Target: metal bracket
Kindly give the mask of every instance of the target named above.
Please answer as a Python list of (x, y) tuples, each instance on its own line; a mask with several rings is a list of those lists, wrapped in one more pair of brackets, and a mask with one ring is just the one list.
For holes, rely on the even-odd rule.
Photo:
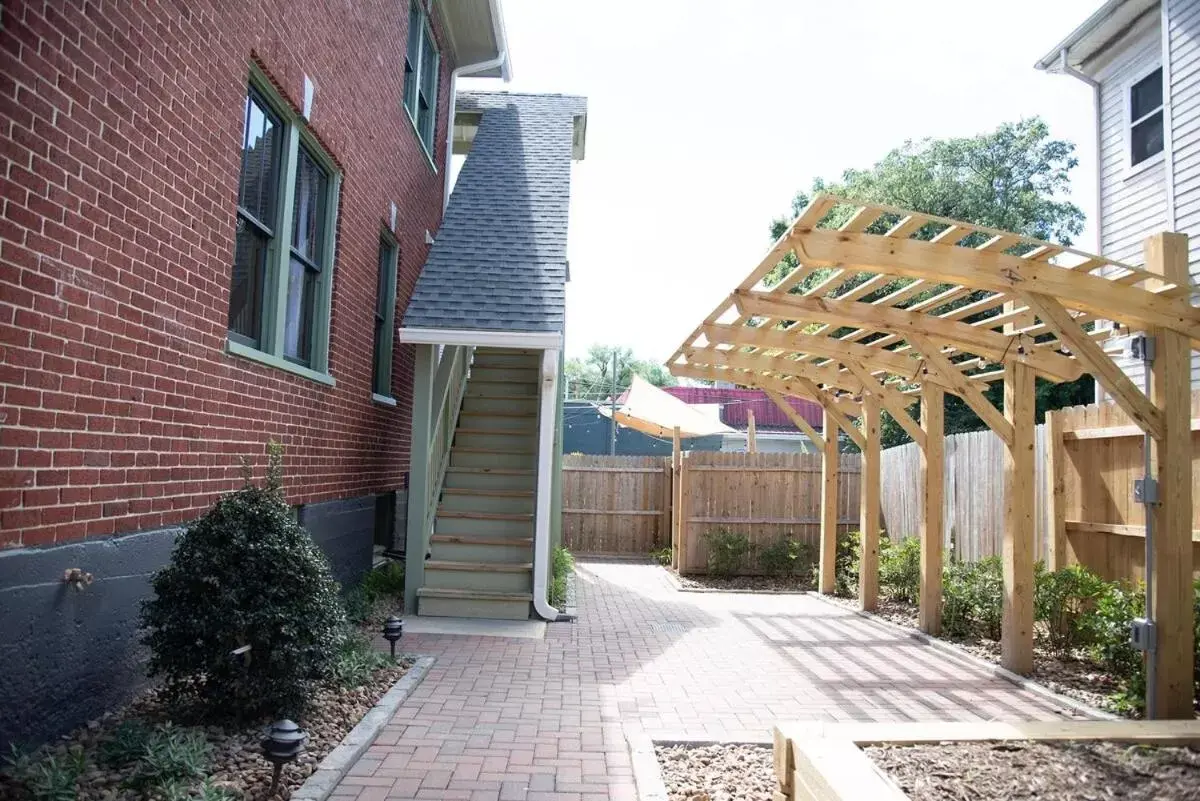
[(1153, 477), (1145, 477), (1134, 481), (1133, 495), (1136, 503), (1148, 505), (1157, 505), (1159, 502), (1158, 482)]
[(1146, 364), (1150, 364), (1154, 362), (1156, 349), (1155, 344), (1155, 337), (1140, 334), (1131, 337), (1129, 343), (1129, 354), (1131, 358), (1138, 360)]
[(1130, 642), (1137, 650), (1148, 653), (1154, 653), (1156, 649), (1156, 627), (1153, 621), (1143, 618), (1137, 618), (1131, 621), (1130, 632)]

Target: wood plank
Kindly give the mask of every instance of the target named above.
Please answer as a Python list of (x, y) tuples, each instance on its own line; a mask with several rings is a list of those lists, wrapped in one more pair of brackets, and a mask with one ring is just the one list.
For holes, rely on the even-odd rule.
[(860, 508), (861, 547), (859, 600), (862, 608), (869, 611), (876, 608), (878, 599), (879, 577), (880, 501), (881, 476), (880, 471), (880, 404), (873, 394), (863, 398), (863, 431), (867, 446), (862, 453)]
[(638, 510), (606, 509), (568, 509), (564, 508), (561, 513), (566, 514), (591, 515), (615, 515), (661, 517), (663, 510), (659, 508)]
[(581, 466), (570, 466), (564, 465), (562, 469), (563, 472), (571, 473), (575, 472), (582, 473), (606, 473), (629, 474), (633, 473), (644, 474), (657, 474), (661, 472), (661, 467), (631, 467)]
[(920, 449), (920, 484), (923, 496), (920, 536), (920, 582), (918, 620), (921, 631), (935, 636), (941, 632), (942, 581), (944, 526), (945, 439), (944, 434), (944, 392), (936, 385), (927, 383), (922, 385), (921, 398), (921, 427), (925, 436), (925, 447)]
[[(1153, 524), (1152, 548), (1146, 557), (1153, 588), (1148, 580), (1148, 608), (1152, 609), (1157, 631), (1157, 652), (1150, 664), (1153, 674), (1147, 678), (1157, 684), (1154, 697), (1147, 700), (1153, 718), (1194, 718), (1193, 649), (1194, 632), (1192, 576), (1192, 445), (1190, 433), (1191, 403), (1191, 343), (1177, 327), (1164, 326), (1150, 332), (1155, 337), (1156, 353), (1152, 369), (1150, 400), (1161, 417), (1162, 431), (1151, 443), (1151, 459), (1159, 486), (1159, 503), (1147, 508)], [(1147, 269), (1169, 282), (1184, 286), (1189, 280), (1189, 257), (1188, 236), (1175, 233), (1160, 233), (1147, 239), (1143, 248)]]
[(831, 397), (806, 379), (796, 379), (805, 390), (808, 396), (817, 401), (823, 407), (825, 414), (823, 426), (826, 455), (830, 452), (831, 443), (835, 454), (837, 445), (837, 431), (840, 427), (854, 443), (862, 448), (865, 443), (862, 434), (841, 410)]
[[(823, 738), (848, 740), (859, 746), (888, 744), (893, 745), (912, 745), (926, 743), (1029, 740), (1046, 741), (1099, 741), (1148, 744), (1164, 746), (1200, 744), (1200, 720), (1054, 720), (1050, 721), (999, 721), (840, 723), (829, 723), (820, 728), (820, 734)], [(804, 733), (811, 737), (812, 727), (800, 724), (778, 724), (779, 731)]]
[(819, 557), (819, 592), (831, 595), (835, 589), (835, 575), (837, 528), (837, 497), (839, 460), (836, 413), (829, 407), (825, 407), (823, 423), (824, 445), (822, 462), (821, 519)]
[(793, 782), (798, 795), (802, 787), (811, 797), (825, 801), (907, 801), (907, 797), (857, 745), (846, 739), (813, 738), (792, 741), (794, 764)]
[(755, 421), (753, 409), (747, 409), (747, 448), (748, 452), (753, 454), (757, 452)]
[(1005, 415), (1013, 430), (1013, 442), (1006, 448), (1005, 473), (1007, 491), (1002, 559), (1005, 591), (1004, 596), (1001, 645), (1001, 664), (1015, 673), (1026, 675), (1031, 672), (1033, 664), (1033, 633), (1035, 462), (1034, 444), (1035, 420), (1034, 374), (1027, 366), (1019, 363), (1008, 363), (1005, 367)]
[[(1067, 431), (1063, 432), (1064, 439), (1071, 440), (1106, 439), (1141, 437), (1146, 432), (1138, 425), (1120, 425)], [(1191, 418), (1190, 427), (1191, 432), (1200, 431), (1200, 418)]]
[(885, 407), (893, 418), (920, 447), (924, 447), (925, 435), (918, 422), (912, 419), (906, 408), (918, 399), (917, 398), (904, 396), (894, 389), (883, 385), (867, 371), (864, 366), (852, 359), (845, 359), (842, 363), (862, 384), (864, 392), (874, 397), (876, 404)]
[(823, 436), (814, 429), (803, 416), (799, 414), (783, 396), (772, 390), (764, 390), (768, 397), (788, 418), (797, 428), (807, 435), (818, 450), (823, 450), (824, 444)]
[(987, 399), (978, 385), (964, 377), (942, 352), (941, 347), (928, 338), (913, 335), (911, 342), (921, 352), (928, 364), (943, 380), (950, 390), (964, 401), (980, 418), (993, 431), (1007, 444), (1011, 443), (1013, 435), (1012, 428), (1001, 412)]
[(1048, 411), (1045, 416), (1045, 451), (1044, 478), (1046, 483), (1044, 494), (1048, 508), (1047, 518), (1048, 530), (1044, 533), (1048, 540), (1047, 557), (1047, 570), (1054, 571), (1066, 566), (1066, 517), (1064, 472), (1066, 456), (1059, 413)]

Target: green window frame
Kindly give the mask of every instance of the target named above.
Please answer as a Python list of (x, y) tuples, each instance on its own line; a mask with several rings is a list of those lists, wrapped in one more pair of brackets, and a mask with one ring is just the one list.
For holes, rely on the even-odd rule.
[(231, 282), (227, 348), (233, 354), (261, 362), (328, 384), (334, 383), (329, 373), (329, 333), (341, 173), (308, 128), (306, 121), (274, 91), (268, 79), (256, 68), (251, 71), (246, 98), (237, 216), (237, 232)]
[(377, 284), (374, 331), (373, 366), (373, 394), (376, 399), (385, 402), (392, 398), (391, 388), (398, 261), (399, 251), (397, 240), (386, 230), (380, 234), (378, 261)]
[(407, 46), (404, 59), (404, 88), (403, 105), (432, 164), (438, 108), (438, 83), (440, 64), (440, 56), (428, 17), (421, 0), (410, 0), (410, 7)]

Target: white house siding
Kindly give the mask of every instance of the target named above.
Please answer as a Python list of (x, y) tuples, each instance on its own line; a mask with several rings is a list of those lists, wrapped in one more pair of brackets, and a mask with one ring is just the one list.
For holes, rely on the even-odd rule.
[[(1169, 25), (1173, 168), (1175, 200), (1175, 230), (1187, 233), (1190, 237), (1190, 272), (1194, 277), (1200, 275), (1200, 3), (1195, 0), (1170, 0), (1168, 8)], [(1192, 362), (1192, 386), (1200, 389), (1200, 355), (1194, 352)]]
[[(1167, 204), (1164, 165), (1162, 161), (1136, 172), (1129, 170), (1126, 97), (1130, 83), (1159, 64), (1161, 59), (1161, 40), (1155, 27), (1121, 47), (1121, 52), (1096, 75), (1101, 84), (1100, 113), (1099, 179), (1102, 222), (1101, 252), (1111, 258), (1133, 264), (1143, 264), (1143, 241), (1149, 234), (1164, 230), (1167, 225)], [(1140, 386), (1142, 381), (1141, 364), (1129, 364), (1124, 368)]]

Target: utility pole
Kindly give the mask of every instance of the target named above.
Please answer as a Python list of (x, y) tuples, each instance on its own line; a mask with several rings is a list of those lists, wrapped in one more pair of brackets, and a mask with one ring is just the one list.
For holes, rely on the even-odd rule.
[(611, 420), (610, 455), (615, 456), (616, 452), (617, 434), (617, 423), (615, 415), (617, 404), (617, 363), (618, 351), (614, 345), (613, 351), (612, 374), (610, 404)]

